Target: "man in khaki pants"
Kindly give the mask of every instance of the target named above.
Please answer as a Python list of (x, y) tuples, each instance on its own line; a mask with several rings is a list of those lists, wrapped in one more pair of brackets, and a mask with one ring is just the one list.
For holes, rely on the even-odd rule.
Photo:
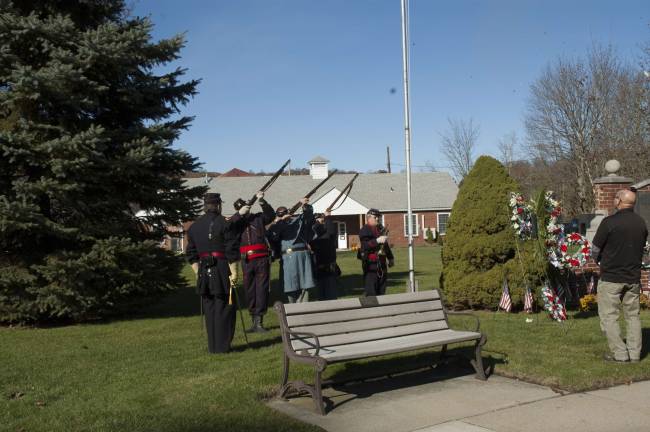
[[(648, 233), (645, 221), (633, 211), (636, 200), (636, 193), (630, 190), (619, 190), (616, 195), (614, 202), (617, 212), (603, 219), (593, 240), (595, 255), (600, 265), (601, 275), (598, 287), (598, 308), (601, 326), (607, 337), (611, 353), (605, 355), (604, 360), (618, 362), (639, 362), (642, 343), (642, 335), (639, 314), (640, 279), (643, 251)], [(625, 343), (621, 338), (618, 320), (621, 306), (623, 311), (627, 327), (627, 335)]]

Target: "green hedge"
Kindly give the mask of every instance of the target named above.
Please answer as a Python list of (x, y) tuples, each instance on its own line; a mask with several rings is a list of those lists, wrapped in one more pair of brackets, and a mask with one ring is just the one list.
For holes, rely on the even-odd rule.
[(449, 219), (443, 252), (443, 270), (441, 278), (441, 285), (449, 305), (454, 308), (496, 308), (500, 298), (504, 276), (508, 275), (513, 303), (522, 303), (525, 287), (524, 278), (530, 278), (532, 288), (538, 284), (541, 273), (535, 264), (534, 246), (531, 242), (517, 245), (515, 235), (510, 223), (509, 193), (519, 189), (517, 182), (509, 176), (503, 166), (496, 159), (483, 155), (476, 162), (474, 166), (461, 185)]

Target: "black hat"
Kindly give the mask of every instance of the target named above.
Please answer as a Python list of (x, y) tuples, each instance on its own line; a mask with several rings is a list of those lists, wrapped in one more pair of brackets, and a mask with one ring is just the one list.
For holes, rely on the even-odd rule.
[(286, 207), (282, 206), (281, 206), (276, 209), (276, 216), (278, 217), (282, 217), (284, 216), (288, 213), (288, 209)]
[(368, 210), (367, 215), (371, 215), (377, 217), (378, 219), (381, 215), (381, 213), (378, 209), (372, 208)]
[(218, 204), (222, 203), (222, 201), (219, 193), (206, 193), (204, 196), (204, 204)]
[(233, 203), (235, 210), (239, 210), (240, 209), (247, 204), (243, 199), (239, 198)]

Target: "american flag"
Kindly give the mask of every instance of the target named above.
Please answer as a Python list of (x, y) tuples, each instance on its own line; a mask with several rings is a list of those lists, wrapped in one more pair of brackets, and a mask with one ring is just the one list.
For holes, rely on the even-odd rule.
[(506, 311), (506, 312), (510, 312), (512, 307), (512, 303), (510, 295), (509, 290), (508, 282), (506, 277), (504, 277), (502, 293), (501, 299), (499, 305), (499, 309), (502, 309)]
[(556, 286), (555, 293), (557, 297), (560, 302), (564, 302), (564, 299), (566, 291), (566, 290), (561, 280)]
[(593, 273), (587, 286), (587, 294), (594, 294), (596, 285), (595, 286), (595, 281)]
[(526, 288), (524, 296), (524, 312), (528, 313), (532, 313), (533, 311), (533, 296), (528, 282), (526, 282)]

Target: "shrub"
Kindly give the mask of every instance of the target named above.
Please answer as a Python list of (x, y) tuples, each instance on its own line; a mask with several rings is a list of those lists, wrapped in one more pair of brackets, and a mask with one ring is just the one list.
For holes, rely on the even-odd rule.
[(448, 302), (452, 308), (495, 308), (499, 302), (504, 276), (508, 277), (513, 303), (522, 303), (525, 290), (525, 279), (529, 279), (531, 287), (539, 285), (541, 273), (535, 266), (534, 244), (516, 243), (516, 238), (510, 222), (510, 212), (508, 201), (510, 192), (518, 190), (518, 185), (507, 173), (503, 166), (496, 159), (483, 155), (476, 162), (473, 168), (463, 181), (449, 219), (443, 252), (443, 268), (441, 283)]

